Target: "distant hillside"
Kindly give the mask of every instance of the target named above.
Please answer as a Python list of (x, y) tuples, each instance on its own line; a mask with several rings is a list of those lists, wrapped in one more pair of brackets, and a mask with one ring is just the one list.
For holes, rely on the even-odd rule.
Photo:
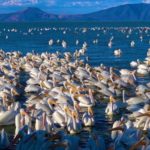
[(0, 21), (3, 22), (16, 22), (20, 21), (22, 22), (39, 21), (43, 21), (56, 20), (58, 16), (53, 14), (49, 14), (37, 8), (32, 7), (28, 7), (27, 9), (20, 11), (12, 13), (6, 14), (0, 14)]
[(69, 21), (73, 20), (84, 21), (150, 21), (150, 4), (146, 4), (143, 3), (139, 4), (130, 4), (122, 5), (120, 6), (107, 9), (92, 13), (80, 15), (61, 15), (51, 14), (43, 11), (38, 8), (30, 7), (24, 10), (12, 13), (6, 14), (0, 14), (0, 22), (23, 22), (50, 21), (65, 20)]
[(146, 4), (143, 3), (139, 4), (129, 4), (123, 5), (116, 7), (115, 7), (100, 11), (85, 15), (83, 16), (87, 19), (97, 20), (106, 21), (150, 21), (150, 4)]

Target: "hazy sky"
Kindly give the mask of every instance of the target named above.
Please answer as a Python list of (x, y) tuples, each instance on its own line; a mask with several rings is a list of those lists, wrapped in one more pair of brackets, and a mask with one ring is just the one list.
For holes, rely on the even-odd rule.
[(134, 3), (150, 3), (150, 0), (0, 0), (0, 13), (12, 12), (15, 11), (23, 9), (30, 6), (31, 7), (36, 7), (41, 8), (41, 9), (51, 13), (64, 14), (76, 14), (92, 12), (103, 9), (119, 5), (123, 4)]

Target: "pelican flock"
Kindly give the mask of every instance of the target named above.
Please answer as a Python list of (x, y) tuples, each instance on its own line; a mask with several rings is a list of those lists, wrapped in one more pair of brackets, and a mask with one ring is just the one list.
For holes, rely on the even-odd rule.
[[(47, 44), (50, 46), (60, 44), (66, 52), (44, 52), (40, 53), (30, 52), (23, 54), (19, 51), (15, 51), (7, 52), (0, 49), (0, 125), (1, 129), (0, 134), (0, 149), (13, 149), (13, 147), (18, 150), (40, 150), (56, 149), (67, 150), (87, 149), (96, 150), (150, 150), (150, 83), (148, 80), (144, 83), (138, 82), (138, 78), (149, 78), (150, 72), (150, 49), (148, 49), (146, 58), (142, 60), (131, 61), (130, 65), (130, 69), (125, 68), (119, 69), (112, 67), (108, 67), (103, 64), (93, 67), (86, 61), (81, 58), (87, 57), (87, 51), (89, 46), (87, 41), (80, 42), (77, 38), (74, 45), (81, 45), (81, 48), (72, 52), (66, 50), (69, 46), (68, 40), (58, 39), (50, 39)], [(92, 132), (90, 130), (100, 126), (105, 128), (107, 123), (109, 129), (105, 130), (106, 137), (98, 133), (98, 131)], [(111, 49), (115, 44), (115, 40), (112, 35), (107, 45)], [(85, 143), (81, 137), (83, 132), (89, 132), (89, 138), (88, 136)], [(13, 135), (6, 131), (5, 126), (13, 126)], [(117, 48), (114, 52), (114, 56), (121, 56), (122, 50)], [(33, 34), (35, 29), (30, 28), (27, 33), (23, 33), (24, 37), (27, 34)], [(66, 35), (70, 30), (62, 27), (62, 34)], [(97, 121), (97, 114), (100, 110), (103, 117)], [(91, 42), (94, 44), (99, 44), (98, 36)], [(90, 29), (84, 28), (79, 31), (85, 34)], [(135, 48), (135, 42), (131, 40), (130, 46)], [(129, 30), (127, 38), (129, 38), (133, 30)], [(141, 42), (144, 40), (142, 35), (140, 37)], [(11, 32), (18, 32), (14, 28)], [(57, 27), (52, 29), (57, 32)], [(43, 30), (37, 29), (42, 34)], [(109, 31), (104, 29), (104, 34)], [(113, 119), (119, 115), (119, 119)], [(94, 27), (91, 31), (95, 31)], [(45, 31), (50, 29), (45, 28)]]

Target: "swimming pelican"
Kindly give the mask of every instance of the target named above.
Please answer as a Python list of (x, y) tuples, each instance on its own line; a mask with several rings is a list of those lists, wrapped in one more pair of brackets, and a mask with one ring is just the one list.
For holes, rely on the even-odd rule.
[(107, 106), (105, 110), (105, 112), (108, 116), (109, 115), (117, 114), (119, 110), (118, 111), (118, 106), (116, 105), (115, 100), (111, 95), (109, 99), (110, 99), (110, 101)]
[(111, 39), (108, 44), (108, 47), (111, 48), (113, 43), (112, 43)]
[(15, 117), (20, 106), (18, 103), (15, 103), (13, 107), (7, 110), (1, 110), (0, 115), (0, 125), (10, 125), (15, 123)]
[(79, 106), (84, 107), (88, 107), (96, 105), (95, 104), (95, 103), (92, 91), (93, 90), (89, 89), (89, 94), (88, 95), (84, 95), (78, 94), (80, 95), (75, 95), (75, 97), (79, 102)]
[(52, 46), (54, 42), (53, 39), (50, 39), (48, 43), (49, 43), (50, 46)]
[(67, 47), (67, 44), (63, 39), (62, 43), (62, 47), (65, 48)]
[(135, 47), (135, 42), (133, 41), (131, 41), (130, 45), (131, 47)]
[(82, 119), (84, 126), (93, 126), (95, 122), (93, 115), (93, 111), (91, 107), (88, 107), (88, 112), (85, 112), (82, 117)]
[(133, 68), (137, 68), (140, 63), (139, 59), (136, 60), (138, 61), (132, 61), (130, 62), (130, 66)]
[(79, 40), (76, 40), (76, 45), (80, 44), (79, 43)]
[(145, 76), (149, 75), (148, 66), (145, 64), (140, 64), (139, 66), (138, 64), (137, 73), (138, 75)]
[(120, 56), (122, 53), (121, 49), (117, 49), (119, 50), (115, 50), (114, 53), (115, 56)]
[(73, 111), (71, 114), (71, 116), (72, 117), (68, 118), (67, 125), (67, 129), (70, 134), (75, 134), (80, 132), (82, 128), (81, 123), (79, 119), (77, 114), (75, 114), (77, 113)]

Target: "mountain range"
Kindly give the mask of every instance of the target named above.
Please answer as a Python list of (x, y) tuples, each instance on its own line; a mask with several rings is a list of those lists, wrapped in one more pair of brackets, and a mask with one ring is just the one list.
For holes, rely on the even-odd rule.
[(0, 22), (32, 22), (51, 21), (58, 21), (62, 20), (71, 21), (150, 21), (150, 4), (138, 3), (140, 4), (128, 4), (110, 8), (87, 14), (69, 15), (60, 15), (48, 13), (38, 8), (34, 7), (29, 7), (21, 11), (19, 11), (12, 13), (4, 14), (0, 14)]

